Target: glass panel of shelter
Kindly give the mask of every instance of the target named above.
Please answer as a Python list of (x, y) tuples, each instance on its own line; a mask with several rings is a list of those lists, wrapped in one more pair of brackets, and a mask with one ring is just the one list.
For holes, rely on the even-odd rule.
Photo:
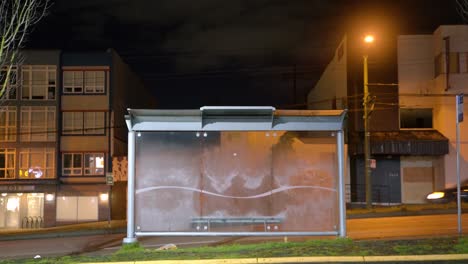
[(338, 214), (336, 150), (336, 139), (332, 133), (279, 131), (257, 132), (253, 131), (232, 132), (147, 132), (137, 133), (136, 150), (136, 232), (168, 232), (173, 231), (196, 232), (253, 232), (336, 231), (338, 224)]

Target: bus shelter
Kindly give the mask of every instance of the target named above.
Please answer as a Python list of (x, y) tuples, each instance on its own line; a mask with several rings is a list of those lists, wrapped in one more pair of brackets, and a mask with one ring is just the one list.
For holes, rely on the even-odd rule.
[(128, 178), (127, 233), (124, 243), (132, 243), (142, 236), (341, 236), (346, 236), (346, 221), (344, 186), (344, 142), (343, 127), (346, 110), (277, 110), (272, 107), (203, 107), (195, 110), (163, 110), (129, 109), (126, 118), (128, 129)]

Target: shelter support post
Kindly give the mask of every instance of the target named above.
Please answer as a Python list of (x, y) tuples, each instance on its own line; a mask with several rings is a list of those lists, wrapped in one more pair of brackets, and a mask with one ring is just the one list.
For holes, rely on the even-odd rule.
[(128, 134), (128, 175), (127, 208), (127, 237), (124, 238), (123, 241), (124, 244), (129, 244), (137, 242), (137, 239), (135, 235), (135, 212), (134, 208), (135, 204), (135, 131), (129, 131)]
[(345, 192), (344, 173), (345, 175), (344, 168), (344, 135), (343, 130), (339, 130), (341, 131), (337, 131), (336, 138), (337, 136), (337, 150), (338, 172), (338, 191), (339, 213), (339, 237), (346, 237), (346, 209)]

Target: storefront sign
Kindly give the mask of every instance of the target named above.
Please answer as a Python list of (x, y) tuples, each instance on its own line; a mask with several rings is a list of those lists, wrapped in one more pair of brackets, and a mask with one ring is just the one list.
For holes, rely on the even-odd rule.
[(33, 191), (35, 190), (35, 186), (29, 185), (0, 185), (0, 191), (13, 192), (22, 191), (20, 192), (29, 191)]

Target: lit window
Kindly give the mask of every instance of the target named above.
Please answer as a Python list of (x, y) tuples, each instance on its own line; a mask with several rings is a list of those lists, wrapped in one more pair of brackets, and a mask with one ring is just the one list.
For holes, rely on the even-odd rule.
[(16, 126), (17, 128), (16, 122), (17, 118), (16, 117), (16, 110), (17, 108), (13, 106), (5, 106), (0, 112), (0, 141), (16, 141), (16, 133), (17, 135)]
[(98, 196), (60, 196), (57, 200), (56, 215), (57, 221), (98, 221)]
[(63, 112), (63, 119), (62, 126), (64, 135), (80, 135), (84, 134), (89, 135), (105, 135), (105, 112)]
[(72, 94), (77, 93), (82, 93), (83, 91), (83, 72), (79, 71), (64, 71), (63, 74), (63, 81), (64, 93)]
[(100, 94), (105, 93), (105, 89), (106, 71), (101, 70), (97, 71), (88, 70), (84, 71), (81, 70), (77, 71), (64, 70), (63, 75), (63, 90), (64, 94)]
[(85, 176), (94, 175), (104, 175), (104, 153), (63, 153), (63, 175), (68, 176), (78, 176), (87, 175)]
[(22, 81), (21, 98), (24, 100), (56, 100), (56, 66), (52, 65), (39, 66), (35, 65), (26, 65), (22, 67)]
[(103, 112), (85, 112), (84, 115), (84, 134), (104, 134), (105, 118), (105, 113)]
[(11, 179), (15, 177), (14, 175), (15, 167), (15, 149), (0, 149), (0, 179)]
[(55, 178), (55, 150), (52, 148), (29, 148), (27, 149), (21, 149), (19, 155), (20, 155), (19, 176), (20, 178), (39, 179), (46, 179)]
[(63, 134), (82, 134), (83, 132), (83, 112), (63, 112), (63, 120), (62, 124), (63, 130)]
[(104, 173), (104, 154), (102, 153), (89, 153), (84, 155), (84, 160), (85, 162), (84, 167), (85, 175), (103, 175)]
[(104, 93), (105, 77), (104, 71), (85, 71), (85, 93)]
[(21, 109), (21, 141), (55, 141), (56, 128), (55, 111), (55, 107), (45, 106), (22, 106)]

